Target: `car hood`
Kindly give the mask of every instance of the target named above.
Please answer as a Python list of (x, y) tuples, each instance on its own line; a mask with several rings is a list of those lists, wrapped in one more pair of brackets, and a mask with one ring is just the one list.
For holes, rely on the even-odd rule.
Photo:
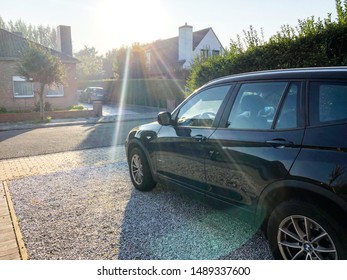
[(151, 123), (150, 123), (142, 125), (135, 127), (129, 132), (128, 136), (128, 140), (135, 139), (133, 138), (144, 140), (149, 140), (149, 138), (157, 137), (156, 136), (162, 126), (157, 122), (153, 122)]

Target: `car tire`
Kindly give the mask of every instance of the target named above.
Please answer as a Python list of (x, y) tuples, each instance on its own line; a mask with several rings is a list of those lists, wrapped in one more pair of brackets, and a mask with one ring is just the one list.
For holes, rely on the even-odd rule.
[(153, 179), (151, 171), (149, 165), (145, 156), (143, 152), (138, 148), (134, 148), (130, 151), (129, 156), (129, 168), (131, 180), (135, 188), (141, 191), (149, 191), (153, 189), (155, 187), (156, 183)]
[(271, 214), (268, 221), (267, 232), (270, 248), (275, 259), (324, 259), (328, 260), (333, 259), (347, 259), (346, 242), (346, 232), (344, 227), (333, 216), (317, 206), (303, 201), (293, 200), (284, 202), (277, 206)]

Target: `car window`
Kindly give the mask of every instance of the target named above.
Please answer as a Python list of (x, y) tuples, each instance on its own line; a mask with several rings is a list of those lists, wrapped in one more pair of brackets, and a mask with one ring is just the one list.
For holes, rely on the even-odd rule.
[(99, 94), (103, 94), (104, 92), (104, 90), (102, 89), (96, 89), (95, 92)]
[(310, 84), (309, 97), (309, 107), (310, 125), (317, 125), (326, 123), (333, 122), (347, 121), (347, 84), (341, 83), (317, 82), (313, 82)]
[(243, 84), (240, 88), (228, 119), (227, 127), (234, 129), (270, 129), (272, 125), (274, 117), (281, 99), (284, 93), (288, 83), (286, 82), (268, 82), (264, 83), (255, 83)]
[(211, 127), (216, 115), (218, 111), (230, 88), (230, 84), (225, 86), (216, 87), (207, 89), (199, 93), (194, 96), (185, 104), (181, 108), (178, 114), (177, 119), (177, 126), (192, 126), (207, 127)]
[(285, 129), (296, 128), (297, 126), (297, 104), (298, 98), (299, 84), (295, 83), (292, 83), (289, 88), (288, 92), (286, 96), (278, 118), (276, 124), (276, 129)]

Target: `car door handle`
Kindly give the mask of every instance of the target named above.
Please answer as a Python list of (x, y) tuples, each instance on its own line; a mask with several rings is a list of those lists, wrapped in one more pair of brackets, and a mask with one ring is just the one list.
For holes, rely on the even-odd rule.
[(196, 135), (191, 137), (196, 141), (200, 143), (203, 142), (205, 142), (207, 139), (208, 138), (202, 135)]
[(274, 139), (270, 140), (267, 140), (266, 143), (269, 144), (274, 147), (279, 148), (288, 147), (293, 146), (294, 143), (290, 141), (288, 141), (284, 139)]

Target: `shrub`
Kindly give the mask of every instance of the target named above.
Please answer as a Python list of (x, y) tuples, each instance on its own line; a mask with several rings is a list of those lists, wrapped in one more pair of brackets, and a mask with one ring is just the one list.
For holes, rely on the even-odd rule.
[(7, 113), (7, 109), (3, 107), (0, 107), (0, 113)]
[(71, 106), (66, 109), (68, 110), (83, 110), (86, 108), (82, 105), (73, 105), (75, 106)]

